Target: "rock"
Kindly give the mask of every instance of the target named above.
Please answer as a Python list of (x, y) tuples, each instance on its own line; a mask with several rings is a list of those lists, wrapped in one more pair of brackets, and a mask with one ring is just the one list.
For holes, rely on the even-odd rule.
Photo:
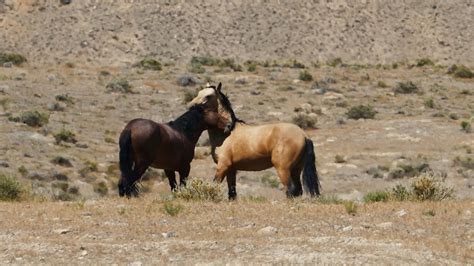
[(67, 106), (65, 103), (61, 102), (57, 102), (55, 103), (51, 103), (47, 105), (48, 110), (53, 111), (65, 111), (65, 110)]
[(79, 148), (86, 149), (88, 148), (88, 145), (85, 143), (76, 143), (75, 146)]
[(67, 175), (57, 172), (53, 172), (52, 175), (53, 178), (60, 181), (68, 181), (68, 179), (69, 179)]
[(172, 231), (170, 232), (162, 233), (161, 235), (165, 238), (169, 238), (176, 237), (176, 233)]
[(57, 229), (53, 231), (54, 233), (59, 234), (66, 234), (72, 231), (70, 228), (65, 228), (61, 229)]
[(255, 90), (251, 90), (250, 93), (252, 95), (259, 95), (262, 93), (259, 91)]
[(345, 232), (352, 231), (353, 227), (352, 226), (348, 226), (341, 229), (343, 230), (341, 231)]
[(247, 83), (247, 77), (241, 76), (242, 77), (237, 77), (234, 82), (237, 84), (239, 84), (243, 85)]
[(8, 89), (9, 91), (9, 86), (7, 85), (0, 85), (0, 93), (3, 94), (7, 93)]
[(13, 80), (19, 81), (27, 79), (26, 78), (26, 73), (20, 73), (18, 74), (13, 77)]
[(67, 5), (71, 3), (73, 1), (71, 0), (60, 0), (60, 3), (63, 5)]
[(0, 161), (0, 167), (7, 168), (9, 167), (9, 164), (5, 161)]
[(257, 234), (262, 235), (269, 235), (276, 234), (278, 231), (278, 229), (274, 227), (270, 226), (266, 226), (268, 227), (265, 227), (257, 231)]
[(57, 80), (56, 75), (52, 74), (49, 74), (47, 77), (50, 82), (52, 82), (56, 80), (56, 78)]
[(376, 227), (383, 229), (387, 229), (392, 227), (393, 225), (393, 223), (391, 222), (385, 222), (383, 223), (377, 224)]
[(185, 74), (178, 78), (177, 82), (178, 84), (179, 85), (183, 87), (188, 86), (193, 86), (201, 83), (201, 81), (193, 76), (188, 74)]
[(402, 217), (406, 215), (408, 213), (403, 209), (397, 212), (396, 213), (397, 216)]
[(82, 256), (86, 256), (88, 253), (88, 251), (86, 250), (82, 250), (84, 251), (81, 251), (80, 255)]
[(6, 68), (10, 68), (14, 65), (13, 64), (12, 62), (5, 62), (4, 64), (3, 62), (3, 67)]

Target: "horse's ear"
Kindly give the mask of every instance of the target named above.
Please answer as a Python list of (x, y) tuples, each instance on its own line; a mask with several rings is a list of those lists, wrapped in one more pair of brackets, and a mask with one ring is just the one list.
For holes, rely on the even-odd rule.
[(220, 81), (219, 83), (216, 90), (217, 90), (217, 92), (221, 93), (222, 84)]

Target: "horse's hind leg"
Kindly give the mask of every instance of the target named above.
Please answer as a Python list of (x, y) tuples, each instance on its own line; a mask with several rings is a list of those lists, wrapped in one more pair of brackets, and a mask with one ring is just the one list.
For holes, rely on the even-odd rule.
[(143, 163), (139, 163), (135, 165), (132, 175), (133, 177), (132, 181), (129, 187), (129, 192), (128, 190), (127, 196), (131, 196), (138, 197), (139, 188), (137, 187), (137, 183), (148, 168), (149, 166), (149, 164)]
[(175, 171), (171, 170), (164, 170), (166, 175), (168, 178), (171, 190), (172, 191), (176, 190), (176, 187), (177, 185)]
[(184, 187), (186, 186), (186, 182), (188, 175), (189, 177), (190, 168), (190, 164), (187, 164), (189, 165), (185, 165), (182, 169), (179, 170), (180, 182), (180, 187)]
[(291, 178), (289, 184), (287, 195), (289, 197), (297, 197), (302, 195), (303, 191), (301, 182), (300, 177), (302, 171), (302, 167), (293, 167), (291, 170)]

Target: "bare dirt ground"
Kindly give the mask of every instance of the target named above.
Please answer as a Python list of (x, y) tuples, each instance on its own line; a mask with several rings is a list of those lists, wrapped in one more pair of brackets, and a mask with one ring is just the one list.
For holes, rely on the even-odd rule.
[[(387, 203), (362, 205), (355, 216), (348, 215), (342, 205), (322, 205), (300, 200), (291, 201), (283, 200), (259, 203), (244, 201), (225, 203), (182, 203), (183, 209), (177, 216), (171, 217), (163, 212), (163, 200), (152, 196), (138, 199), (126, 200), (116, 198), (82, 203), (42, 203), (0, 204), (0, 237), (2, 244), (0, 255), (0, 264), (109, 264), (113, 263), (137, 265), (146, 264), (225, 264), (238, 265), (251, 263), (304, 264), (320, 263), (325, 264), (391, 264), (395, 262), (405, 264), (468, 264), (473, 262), (473, 201), (456, 201), (440, 203)], [(429, 210), (435, 210), (435, 216), (422, 214)]]
[[(178, 264), (319, 263), (389, 264), (400, 263), (473, 264), (473, 231), (474, 135), (460, 129), (462, 120), (474, 124), (474, 81), (447, 74), (448, 65), (455, 63), (473, 67), (472, 1), (406, 1), (394, 3), (358, 1), (333, 1), (303, 4), (227, 2), (219, 5), (167, 1), (159, 4), (130, 1), (75, 1), (70, 5), (60, 7), (56, 1), (0, 1), (0, 52), (15, 52), (25, 55), (28, 61), (20, 66), (0, 67), (0, 173), (15, 177), (35, 196), (29, 201), (0, 204), (0, 264), (45, 264), (174, 263)], [(317, 118), (316, 128), (306, 130), (314, 142), (323, 193), (359, 203), (356, 215), (349, 215), (341, 204), (324, 205), (304, 199), (288, 201), (281, 190), (274, 170), (238, 173), (238, 198), (237, 202), (173, 202), (183, 207), (176, 217), (163, 212), (170, 189), (160, 170), (149, 171), (141, 198), (128, 200), (118, 198), (116, 187), (118, 176), (118, 136), (127, 121), (139, 117), (167, 123), (186, 111), (185, 99), (208, 80), (222, 82), (239, 118), (250, 124), (290, 121), (302, 110)], [(456, 200), (443, 202), (362, 204), (362, 197), (369, 191), (389, 190), (397, 184), (409, 184), (414, 175), (394, 176), (398, 170), (416, 168), (424, 165), (445, 176), (445, 183), (455, 189)], [(198, 146), (190, 177), (211, 181), (215, 170), (204, 133)], [(244, 69), (238, 73), (228, 67), (206, 66), (201, 74), (191, 73), (190, 56), (207, 54), (220, 58), (234, 58)], [(10, 119), (36, 109), (49, 115), (49, 123), (35, 129)], [(377, 113), (373, 119), (348, 120), (347, 111), (358, 104), (371, 105)], [(161, 71), (145, 70), (132, 66), (145, 56), (156, 58), (164, 64)], [(134, 93), (107, 92), (106, 85), (118, 79), (128, 80)], [(78, 143), (56, 143), (54, 135), (64, 129), (74, 133)], [(299, 81), (301, 69), (284, 66), (294, 59), (304, 64), (313, 81)], [(394, 92), (398, 83), (411, 81), (419, 88), (417, 93), (402, 94)], [(270, 66), (259, 65), (252, 72), (243, 64), (246, 59), (270, 60)], [(186, 74), (198, 79), (200, 84), (184, 87), (177, 81)], [(433, 60), (434, 65), (415, 66), (421, 57)], [(69, 161), (70, 167), (53, 162), (58, 156)], [(71, 102), (58, 101), (56, 96), (66, 96)], [(340, 57), (343, 64), (326, 62)]]

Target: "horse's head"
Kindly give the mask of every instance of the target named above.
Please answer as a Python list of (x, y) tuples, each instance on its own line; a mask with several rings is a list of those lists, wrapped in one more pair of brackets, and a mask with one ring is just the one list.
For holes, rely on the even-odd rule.
[(236, 122), (242, 122), (235, 115), (230, 103), (228, 99), (221, 90), (223, 84), (219, 83), (220, 84), (216, 87), (208, 84), (205, 88), (198, 92), (198, 95), (192, 100), (188, 103), (188, 107), (199, 105), (203, 106), (207, 110), (212, 112), (216, 112), (218, 115), (219, 124), (218, 128), (222, 130), (226, 133), (229, 133), (233, 129)]

